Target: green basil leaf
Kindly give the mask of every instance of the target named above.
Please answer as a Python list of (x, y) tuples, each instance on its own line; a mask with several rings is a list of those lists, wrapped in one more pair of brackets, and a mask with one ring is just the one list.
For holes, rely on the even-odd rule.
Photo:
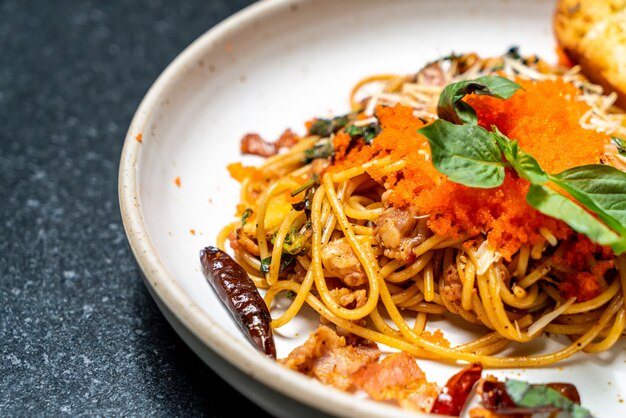
[(552, 181), (571, 195), (581, 204), (593, 212), (610, 227), (621, 235), (626, 237), (626, 173), (609, 165), (596, 164), (576, 167), (549, 177)]
[(473, 80), (466, 80), (450, 84), (445, 87), (440, 96), (438, 104), (437, 111), (439, 118), (457, 124), (469, 123), (472, 124), (477, 124), (477, 117), (473, 108), (468, 104), (462, 100), (464, 96), (470, 94), (487, 95), (503, 99), (507, 99), (513, 95), (521, 86), (512, 81), (500, 76), (483, 76)]
[(557, 391), (545, 385), (532, 385), (526, 382), (512, 379), (508, 379), (505, 384), (505, 388), (507, 393), (513, 402), (518, 406), (529, 408), (548, 407), (554, 407), (571, 414), (572, 418), (593, 418), (591, 412), (585, 408), (575, 403)]
[(540, 166), (536, 159), (532, 156), (519, 148), (517, 141), (513, 141), (500, 132), (497, 127), (493, 126), (493, 130), (492, 134), (499, 146), (505, 158), (520, 177), (525, 179), (534, 184), (543, 184), (548, 181), (548, 175)]
[(544, 214), (563, 221), (569, 225), (572, 229), (587, 236), (593, 241), (603, 245), (607, 245), (611, 247), (617, 255), (626, 251), (626, 238), (618, 235), (574, 202), (561, 194), (541, 185), (531, 185), (526, 197), (527, 202), (533, 207)]
[(617, 147), (619, 155), (626, 156), (626, 139), (620, 138), (621, 137), (612, 136), (611, 138), (611, 142)]
[(484, 188), (498, 187), (503, 182), (505, 173), (504, 164), (498, 145), (488, 131), (477, 125), (468, 124), (464, 125), (456, 125), (442, 119), (437, 119), (431, 124), (418, 130), (418, 132), (427, 138), (431, 149), (433, 164), (437, 170), (446, 175), (451, 181), (471, 187)]

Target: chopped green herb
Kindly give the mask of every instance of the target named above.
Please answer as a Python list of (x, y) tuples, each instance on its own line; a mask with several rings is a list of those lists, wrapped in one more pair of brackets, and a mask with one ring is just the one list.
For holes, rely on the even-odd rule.
[(552, 407), (571, 413), (572, 418), (593, 418), (591, 412), (585, 408), (575, 403), (560, 393), (556, 390), (544, 385), (532, 385), (526, 382), (510, 379), (505, 382), (505, 388), (509, 396), (514, 403), (521, 407), (529, 408)]
[(243, 213), (242, 215), (241, 222), (242, 227), (246, 224), (249, 217), (253, 214), (253, 210), (249, 208), (247, 208)]
[[(295, 256), (288, 254), (283, 253), (281, 257), (280, 272), (284, 271), (292, 265), (296, 260)], [(268, 273), (272, 261), (272, 257), (270, 256), (261, 260), (260, 273)]]
[(312, 229), (310, 221), (308, 221), (301, 230), (295, 230), (295, 227), (289, 232), (285, 238), (283, 245), (283, 254), (286, 253), (292, 255), (297, 255), (305, 251), (309, 248), (310, 237), (312, 236)]
[(626, 156), (626, 139), (620, 138), (621, 137), (612, 136), (611, 138), (611, 142), (617, 147), (619, 155)]
[(516, 60), (520, 60), (523, 58), (522, 57), (519, 52), (519, 46), (513, 46), (509, 48), (505, 55)]
[(286, 292), (285, 297), (289, 299), (295, 299), (296, 295), (297, 295), (296, 292), (290, 290)]
[(319, 179), (315, 176), (301, 186), (294, 190), (289, 194), (293, 197), (294, 197), (303, 192), (313, 188), (318, 185), (319, 185)]
[(335, 133), (347, 125), (350, 121), (349, 115), (344, 115), (329, 119), (318, 119), (314, 122), (309, 130), (309, 135), (317, 135), (323, 138), (330, 136), (333, 133)]
[(308, 163), (318, 158), (331, 158), (334, 154), (334, 149), (332, 140), (328, 138), (324, 138), (316, 143), (312, 148), (305, 150), (305, 158), (304, 162)]
[(317, 187), (311, 187), (306, 190), (305, 196), (303, 200), (292, 204), (292, 208), (297, 211), (304, 211), (308, 220), (310, 217), (313, 198)]
[(367, 145), (371, 145), (374, 139), (380, 132), (380, 126), (376, 123), (364, 126), (359, 126), (351, 125), (346, 128), (345, 131), (352, 139), (362, 138)]

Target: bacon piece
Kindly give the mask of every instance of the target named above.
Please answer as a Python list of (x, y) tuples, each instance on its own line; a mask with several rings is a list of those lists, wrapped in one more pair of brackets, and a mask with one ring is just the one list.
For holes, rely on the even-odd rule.
[(251, 133), (243, 136), (241, 140), (241, 153), (246, 154), (258, 155), (264, 157), (268, 157), (277, 154), (277, 149), (274, 143), (267, 142), (259, 135), (255, 133)]
[(346, 346), (346, 341), (344, 337), (338, 335), (334, 330), (327, 326), (323, 325), (313, 332), (304, 344), (296, 348), (285, 358), (277, 360), (278, 362), (291, 369), (305, 374), (309, 374), (313, 367), (315, 361), (333, 349)]
[(259, 135), (255, 133), (250, 133), (243, 136), (241, 140), (241, 152), (244, 154), (258, 155), (264, 157), (269, 157), (275, 155), (282, 148), (293, 146), (297, 141), (297, 137), (291, 130), (286, 129), (276, 141), (272, 142), (266, 141)]
[(429, 383), (424, 373), (411, 355), (405, 352), (390, 354), (379, 362), (373, 362), (366, 365), (352, 375), (352, 381), (355, 386), (363, 390), (372, 398), (376, 400), (396, 400), (404, 408), (425, 412), (429, 412), (440, 392), (439, 387), (434, 383)]
[(379, 347), (348, 346), (333, 349), (318, 359), (314, 361), (311, 372), (313, 376), (325, 384), (328, 384), (345, 391), (349, 389), (352, 385), (350, 377), (352, 374), (370, 362), (377, 361), (380, 355)]
[(416, 76), (418, 83), (429, 86), (443, 86), (447, 84), (447, 80), (442, 68), (438, 62), (434, 62), (427, 65), (420, 70)]
[(284, 148), (289, 148), (296, 144), (298, 139), (297, 135), (293, 134), (295, 133), (289, 129), (286, 129), (281, 135), (274, 143), (277, 149)]
[(333, 329), (325, 325), (321, 325), (307, 340), (304, 344), (296, 348), (285, 358), (277, 360), (282, 364), (291, 369), (316, 378), (323, 383), (331, 385), (342, 390), (351, 389), (352, 383), (350, 376), (366, 364), (377, 361), (380, 356), (380, 351), (375, 343), (368, 340), (351, 337), (349, 339), (355, 345), (346, 345), (346, 338), (337, 334)]

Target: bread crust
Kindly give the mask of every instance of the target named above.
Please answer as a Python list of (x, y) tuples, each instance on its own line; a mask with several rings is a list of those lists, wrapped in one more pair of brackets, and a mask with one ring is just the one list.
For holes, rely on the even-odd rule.
[(621, 107), (626, 108), (626, 0), (558, 0), (554, 16), (554, 29), (558, 46), (576, 63), (580, 65), (585, 75), (593, 82), (602, 85), (607, 93), (615, 91), (618, 95), (618, 103)]

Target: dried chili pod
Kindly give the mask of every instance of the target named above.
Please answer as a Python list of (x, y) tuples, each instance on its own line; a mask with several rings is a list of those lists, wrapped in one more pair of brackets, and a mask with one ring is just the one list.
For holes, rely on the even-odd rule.
[(478, 363), (474, 363), (467, 366), (449, 379), (444, 388), (435, 401), (431, 413), (454, 416), (459, 416), (474, 385), (480, 379), (482, 372), (482, 365)]
[(272, 359), (276, 359), (276, 350), (271, 327), (271, 317), (268, 308), (253, 282), (243, 268), (232, 258), (228, 254), (216, 247), (208, 246), (200, 251), (200, 259), (205, 276), (246, 336), (254, 346)]

